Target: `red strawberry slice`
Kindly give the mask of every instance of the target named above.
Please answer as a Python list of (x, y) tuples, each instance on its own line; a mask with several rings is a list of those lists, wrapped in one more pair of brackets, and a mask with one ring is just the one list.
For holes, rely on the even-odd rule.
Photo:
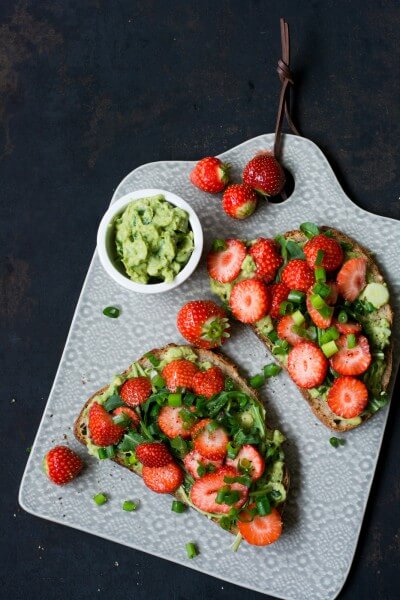
[[(326, 271), (335, 271), (342, 265), (344, 256), (341, 245), (334, 239), (323, 234), (319, 234), (307, 242), (304, 247), (304, 252), (308, 264), (312, 269), (318, 266), (324, 267)], [(318, 251), (323, 252), (323, 258), (319, 265), (316, 265)]]
[(52, 482), (58, 485), (63, 485), (69, 482), (75, 478), (83, 468), (84, 464), (81, 458), (74, 451), (67, 447), (58, 445), (48, 451), (44, 459), (44, 468), (47, 475)]
[(172, 462), (162, 467), (151, 467), (143, 466), (142, 473), (143, 481), (148, 488), (157, 493), (173, 493), (179, 488), (182, 483), (184, 478), (184, 474), (181, 468), (176, 463)]
[(332, 321), (333, 315), (333, 309), (328, 309), (331, 311), (329, 316), (324, 316), (313, 306), (311, 300), (311, 296), (314, 294), (312, 285), (307, 294), (306, 298), (306, 302), (307, 310), (313, 322), (318, 328), (323, 329), (330, 327)]
[(151, 467), (162, 467), (174, 461), (168, 449), (165, 444), (157, 442), (147, 442), (138, 445), (136, 449), (136, 457), (144, 466)]
[(200, 476), (198, 473), (198, 468), (201, 466), (206, 467), (212, 465), (216, 469), (222, 466), (222, 460), (217, 461), (213, 461), (208, 459), (204, 457), (198, 452), (195, 450), (193, 450), (184, 457), (183, 461), (186, 471), (193, 476), (194, 479), (198, 479)]
[(292, 290), (307, 292), (310, 286), (313, 285), (315, 278), (314, 273), (307, 264), (306, 260), (298, 259), (294, 259), (289, 261), (282, 271), (281, 280)]
[(243, 181), (260, 193), (267, 196), (274, 196), (280, 193), (285, 184), (285, 175), (281, 166), (273, 155), (265, 154), (254, 156), (245, 167), (243, 174)]
[(290, 345), (295, 346), (305, 341), (304, 337), (302, 337), (298, 334), (293, 331), (293, 327), (295, 324), (292, 316), (288, 315), (281, 318), (277, 326), (277, 333), (279, 338), (287, 341)]
[(198, 367), (192, 362), (186, 359), (177, 359), (167, 364), (162, 371), (162, 376), (166, 383), (167, 388), (174, 393), (179, 388), (192, 389), (192, 383), (194, 375), (199, 371)]
[(354, 377), (344, 376), (336, 379), (329, 391), (327, 402), (330, 409), (337, 415), (343, 418), (349, 419), (354, 418), (360, 415), (366, 407), (368, 403), (368, 389), (364, 383)]
[(225, 384), (224, 380), (224, 376), (220, 368), (216, 366), (214, 366), (203, 372), (198, 372), (193, 379), (193, 390), (197, 395), (201, 395), (210, 398), (215, 394), (222, 392)]
[(205, 157), (196, 164), (190, 175), (190, 182), (203, 191), (210, 193), (217, 193), (223, 190), (228, 181), (228, 177), (229, 165), (222, 163), (221, 160), (215, 157)]
[(337, 280), (339, 292), (342, 297), (351, 302), (355, 301), (366, 285), (366, 278), (367, 260), (364, 258), (352, 258), (344, 263), (337, 276)]
[(278, 244), (272, 239), (258, 238), (251, 248), (249, 252), (257, 266), (256, 275), (261, 278), (267, 283), (268, 283), (274, 280), (278, 269), (283, 263)]
[(115, 409), (112, 414), (117, 415), (122, 413), (128, 416), (131, 420), (129, 424), (129, 428), (131, 429), (135, 429), (139, 426), (140, 422), (140, 418), (138, 414), (136, 413), (134, 409), (123, 406), (122, 406)]
[[(189, 439), (191, 436), (191, 432), (192, 424), (185, 422), (180, 415), (183, 407), (163, 406), (158, 416), (158, 425), (164, 434), (171, 439), (179, 436), (185, 439)], [(194, 409), (192, 406), (191, 413)]]
[(226, 463), (228, 466), (232, 466), (241, 471), (240, 466), (247, 471), (249, 468), (249, 473), (254, 481), (259, 479), (265, 471), (265, 460), (254, 446), (246, 444), (240, 450), (235, 459), (226, 458)]
[(275, 319), (281, 318), (280, 310), (280, 306), (283, 301), (287, 300), (290, 290), (284, 283), (280, 282), (281, 283), (274, 284), (270, 286), (271, 302), (270, 316)]
[(252, 215), (256, 207), (258, 198), (257, 195), (253, 189), (245, 183), (235, 184), (228, 186), (223, 195), (222, 202), (223, 211), (231, 217), (237, 219), (244, 219)]
[(345, 335), (350, 334), (357, 334), (361, 332), (362, 328), (361, 324), (356, 322), (352, 322), (340, 323), (339, 321), (335, 321), (335, 325), (339, 332), (340, 333)]
[[(196, 507), (205, 512), (221, 514), (227, 514), (231, 508), (240, 508), (246, 502), (248, 495), (248, 488), (240, 483), (227, 484), (224, 480), (225, 477), (236, 477), (240, 475), (236, 469), (231, 467), (219, 467), (216, 472), (207, 474), (196, 480), (191, 489), (190, 494), (191, 500)], [(223, 488), (230, 488), (231, 491), (238, 491), (240, 494), (240, 498), (234, 505), (222, 504), (216, 503), (217, 494)]]
[(230, 295), (229, 304), (233, 314), (238, 320), (244, 323), (254, 323), (262, 318), (269, 310), (271, 301), (269, 290), (265, 284), (261, 281), (256, 279), (246, 279), (235, 284)]
[(348, 339), (346, 335), (341, 335), (336, 343), (340, 350), (330, 358), (331, 365), (334, 370), (341, 375), (356, 376), (365, 372), (368, 368), (371, 362), (371, 357), (369, 345), (367, 338), (361, 335), (357, 338), (355, 348), (348, 348)]
[[(272, 508), (271, 513), (264, 516), (257, 515), (253, 518), (247, 510), (242, 511), (239, 516), (238, 527), (239, 531), (245, 540), (250, 544), (258, 546), (263, 546), (271, 544), (277, 541), (282, 532), (282, 521), (280, 513), (276, 508)], [(248, 508), (254, 508), (256, 504), (252, 504)]]
[(126, 428), (120, 425), (114, 424), (112, 417), (105, 409), (103, 406), (96, 402), (94, 402), (89, 410), (88, 430), (93, 443), (98, 446), (105, 447), (119, 443)]
[(122, 399), (126, 404), (132, 407), (135, 407), (143, 403), (148, 399), (152, 392), (152, 389), (150, 381), (147, 377), (140, 376), (128, 379), (121, 387), (119, 392)]
[(329, 294), (325, 299), (325, 301), (328, 305), (333, 306), (336, 304), (338, 297), (338, 287), (336, 282), (327, 282), (326, 284), (330, 286), (331, 290)]
[(218, 426), (214, 429), (215, 423), (210, 419), (203, 419), (193, 427), (191, 433), (194, 444), (194, 448), (203, 456), (211, 460), (221, 460), (225, 457), (227, 450), (227, 445), (229, 441), (229, 437), (223, 428)]
[(220, 250), (212, 251), (208, 254), (207, 261), (207, 267), (209, 275), (211, 278), (222, 283), (227, 283), (232, 281), (237, 278), (241, 270), (242, 265), (247, 253), (244, 243), (239, 240), (229, 239), (225, 241), (226, 247)]
[(308, 389), (321, 385), (326, 376), (329, 363), (322, 351), (311, 342), (303, 342), (290, 350), (288, 360), (288, 372), (295, 383), (300, 387)]

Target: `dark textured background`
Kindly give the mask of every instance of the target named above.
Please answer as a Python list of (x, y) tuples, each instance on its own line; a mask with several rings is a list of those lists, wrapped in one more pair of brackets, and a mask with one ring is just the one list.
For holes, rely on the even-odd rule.
[[(193, 159), (223, 151), (251, 137), (273, 130), (278, 90), (275, 66), (279, 53), (279, 18), (282, 14), (290, 23), (293, 43), (292, 66), (298, 85), (295, 117), (304, 135), (314, 140), (326, 152), (346, 192), (365, 209), (399, 219), (399, 53), (400, 6), (397, 1), (285, 0), (176, 2), (112, 0), (3, 0), (0, 4), (0, 80), (1, 266), (0, 311), (1, 315), (2, 429), (0, 516), (1, 539), (0, 594), (5, 599), (45, 598), (49, 600), (105, 598), (122, 599), (262, 599), (258, 595), (133, 550), (31, 517), (18, 508), (17, 493), (20, 479), (57, 367), (82, 283), (94, 248), (97, 224), (118, 182), (129, 171), (145, 162), (163, 159)], [(393, 599), (398, 597), (400, 552), (399, 411), (394, 403), (354, 565), (341, 597), (347, 599)]]

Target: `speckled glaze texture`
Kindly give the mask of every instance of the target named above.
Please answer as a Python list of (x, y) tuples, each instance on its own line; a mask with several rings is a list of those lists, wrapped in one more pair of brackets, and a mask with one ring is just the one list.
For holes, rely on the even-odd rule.
[[(388, 412), (387, 407), (361, 427), (346, 434), (346, 446), (335, 450), (329, 443), (330, 432), (313, 415), (296, 387), (285, 373), (270, 380), (262, 392), (270, 421), (287, 435), (286, 451), (292, 486), (284, 516), (285, 530), (279, 541), (271, 547), (258, 548), (243, 544), (235, 555), (229, 548), (233, 537), (191, 510), (181, 515), (171, 512), (171, 497), (157, 495), (146, 489), (141, 479), (109, 461), (100, 462), (87, 455), (72, 434), (73, 423), (87, 397), (149, 349), (180, 340), (175, 324), (176, 311), (185, 301), (211, 296), (203, 260), (193, 276), (179, 288), (163, 295), (145, 296), (124, 290), (106, 276), (95, 253), (78, 304), (62, 359), (26, 469), (20, 489), (20, 502), (23, 508), (38, 516), (83, 530), (190, 567), (236, 584), (285, 599), (326, 600), (336, 597), (344, 583), (353, 558), (383, 435)], [(116, 189), (113, 200), (135, 189), (150, 187), (167, 189), (185, 198), (194, 208), (201, 219), (205, 237), (205, 255), (214, 237), (239, 236), (245, 238), (275, 235), (279, 232), (295, 228), (305, 220), (338, 228), (372, 250), (389, 283), (394, 310), (398, 315), (400, 284), (400, 222), (366, 213), (345, 196), (322, 152), (309, 140), (285, 135), (283, 161), (297, 182), (292, 196), (281, 205), (269, 205), (261, 199), (257, 212), (244, 222), (237, 222), (224, 215), (218, 198), (201, 192), (188, 183), (192, 162), (158, 162), (145, 165), (130, 173)], [(43, 455), (54, 443), (67, 443), (85, 457), (88, 469), (74, 482), (61, 490), (47, 481), (40, 468)], [(248, 327), (235, 324), (232, 337), (225, 347), (226, 354), (239, 364), (244, 375), (255, 374), (272, 357)], [(272, 134), (254, 138), (220, 156), (232, 165), (232, 177), (237, 181), (245, 164), (257, 151), (272, 148)], [(122, 316), (114, 320), (102, 316), (102, 309), (108, 305), (120, 306)], [(120, 506), (125, 499), (140, 500), (140, 509), (134, 513), (125, 513)], [(201, 554), (193, 560), (186, 559), (185, 544), (195, 540)], [(109, 495), (109, 502), (100, 508), (95, 505), (91, 497), (100, 490)], [(395, 343), (395, 372), (399, 363), (398, 322), (396, 318)]]

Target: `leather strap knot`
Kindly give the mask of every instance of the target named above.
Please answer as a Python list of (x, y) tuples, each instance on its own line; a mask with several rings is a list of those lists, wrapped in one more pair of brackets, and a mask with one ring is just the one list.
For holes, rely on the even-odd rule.
[(278, 60), (277, 72), (281, 82), (283, 83), (286, 79), (287, 80), (293, 85), (294, 83), (292, 75), (289, 66), (281, 59)]

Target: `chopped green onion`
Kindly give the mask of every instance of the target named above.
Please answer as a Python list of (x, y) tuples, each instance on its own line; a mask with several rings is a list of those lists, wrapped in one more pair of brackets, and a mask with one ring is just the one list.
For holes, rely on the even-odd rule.
[(116, 454), (116, 451), (114, 446), (112, 445), (110, 445), (105, 448), (107, 456), (107, 458), (114, 458)]
[(275, 355), (283, 355), (287, 353), (289, 349), (289, 345), (287, 341), (278, 339), (272, 349), (272, 354)]
[(182, 397), (181, 393), (170, 393), (168, 397), (168, 404), (169, 406), (178, 407), (182, 405)]
[(160, 375), (156, 375), (151, 381), (152, 385), (158, 389), (165, 387), (165, 381)]
[(230, 489), (229, 486), (225, 486), (218, 490), (215, 501), (217, 502), (215, 503), (221, 504), (225, 503), (225, 497), (230, 493)]
[(145, 354), (145, 356), (154, 367), (155, 367), (159, 366), (160, 362), (160, 361), (155, 355), (150, 352), (149, 352)]
[(276, 331), (274, 330), (267, 334), (268, 339), (273, 343), (275, 343), (277, 342), (279, 338)]
[(192, 559), (199, 554), (198, 550), (196, 546), (193, 542), (190, 542), (185, 545), (186, 550), (188, 558), (191, 559)]
[(263, 516), (267, 515), (271, 513), (271, 508), (269, 500), (267, 496), (262, 496), (256, 500), (256, 504), (258, 515)]
[(197, 473), (199, 477), (201, 477), (205, 475), (207, 471), (205, 465), (201, 463), (200, 462), (197, 468)]
[(315, 266), (321, 266), (323, 261), (324, 255), (324, 251), (320, 249), (317, 252), (317, 254), (315, 262)]
[(106, 503), (108, 499), (106, 495), (102, 493), (97, 493), (93, 498), (94, 502), (99, 506), (100, 506)]
[(299, 303), (298, 304), (304, 301), (305, 297), (305, 293), (300, 291), (295, 290), (291, 290), (288, 296), (288, 300), (295, 303)]
[(270, 363), (270, 364), (264, 366), (263, 369), (264, 377), (267, 378), (272, 377), (277, 375), (281, 372), (282, 368), (278, 365), (274, 363)]
[(333, 340), (329, 342), (321, 345), (321, 349), (327, 358), (329, 358), (335, 354), (339, 350), (334, 340)]
[(253, 481), (251, 477), (247, 475), (242, 475), (240, 476), (233, 477), (225, 476), (224, 478), (224, 482), (228, 484), (237, 483), (239, 483), (249, 488), (252, 484), (252, 480)]
[(373, 397), (368, 404), (367, 409), (367, 410), (373, 414), (375, 413), (388, 404), (389, 398), (388, 394), (385, 392), (381, 392), (380, 396), (378, 397)]
[(240, 449), (240, 448), (233, 445), (230, 441), (227, 445), (227, 454), (228, 458), (233, 459), (235, 459)]
[(279, 313), (282, 315), (287, 315), (292, 313), (294, 309), (293, 303), (285, 300), (286, 301), (281, 302), (279, 310)]
[(138, 505), (137, 504), (137, 503), (127, 500), (125, 502), (124, 500), (122, 507), (124, 511), (131, 512), (136, 510)]
[(304, 251), (303, 250), (301, 246), (296, 242), (292, 240), (288, 240), (286, 243), (287, 252), (289, 253), (291, 259), (305, 259)]
[(336, 448), (345, 444), (345, 441), (346, 440), (335, 437), (331, 437), (329, 440), (330, 444), (335, 448)]
[(235, 389), (235, 385), (233, 380), (232, 379), (228, 377), (225, 381), (225, 390), (228, 391), (232, 391)]
[(100, 460), (106, 459), (108, 458), (106, 448), (98, 448), (98, 456)]
[(312, 325), (308, 328), (307, 333), (308, 337), (312, 340), (315, 341), (317, 338), (317, 328), (313, 325)]
[(315, 278), (317, 282), (325, 282), (326, 280), (326, 272), (324, 268), (322, 267), (316, 267), (314, 273), (315, 271)]
[(176, 513), (183, 513), (186, 509), (186, 505), (182, 502), (177, 500), (173, 500), (171, 507), (171, 511), (175, 512)]
[(340, 336), (339, 332), (336, 327), (333, 326), (328, 328), (321, 333), (320, 340), (321, 345), (325, 344), (333, 340), (337, 340)]
[(250, 386), (256, 389), (260, 388), (265, 382), (265, 378), (263, 375), (259, 374), (256, 375), (250, 378), (249, 382)]
[(131, 421), (131, 419), (126, 413), (122, 412), (121, 413), (114, 415), (112, 418), (114, 424), (117, 425), (124, 427), (127, 427)]
[(356, 343), (356, 338), (355, 334), (348, 334), (347, 337), (347, 345), (348, 349), (352, 349), (356, 347), (357, 341)]
[(135, 455), (136, 454), (131, 454), (133, 455), (129, 456), (128, 461), (130, 465), (135, 465), (139, 462)]
[(345, 252), (350, 251), (351, 251), (353, 247), (351, 243), (341, 241), (340, 244), (342, 248)]
[(103, 314), (104, 315), (110, 318), (118, 318), (120, 314), (120, 310), (118, 308), (111, 306), (109, 306), (105, 308), (104, 307)]
[(225, 240), (219, 239), (215, 239), (212, 244), (212, 251), (215, 252), (219, 251), (224, 250), (227, 248), (227, 244)]
[(341, 310), (338, 315), (338, 319), (339, 323), (343, 323), (343, 324), (347, 322), (348, 321), (348, 317), (347, 313), (343, 310)]
[(314, 237), (320, 233), (319, 229), (316, 224), (315, 224), (311, 222), (305, 222), (300, 225), (300, 230), (305, 234), (307, 238), (312, 239), (310, 238)]
[(325, 298), (329, 296), (331, 292), (331, 287), (323, 282), (317, 282), (313, 287), (313, 293)]
[(114, 394), (108, 398), (107, 399), (103, 404), (103, 406), (107, 412), (110, 412), (124, 405), (124, 403), (121, 398), (118, 394)]
[(314, 309), (319, 310), (323, 308), (326, 304), (322, 297), (320, 295), (316, 294), (312, 294), (311, 297), (311, 303)]
[(297, 310), (291, 315), (295, 324), (295, 325), (299, 326), (303, 324), (305, 321), (304, 315), (302, 314), (300, 310)]

